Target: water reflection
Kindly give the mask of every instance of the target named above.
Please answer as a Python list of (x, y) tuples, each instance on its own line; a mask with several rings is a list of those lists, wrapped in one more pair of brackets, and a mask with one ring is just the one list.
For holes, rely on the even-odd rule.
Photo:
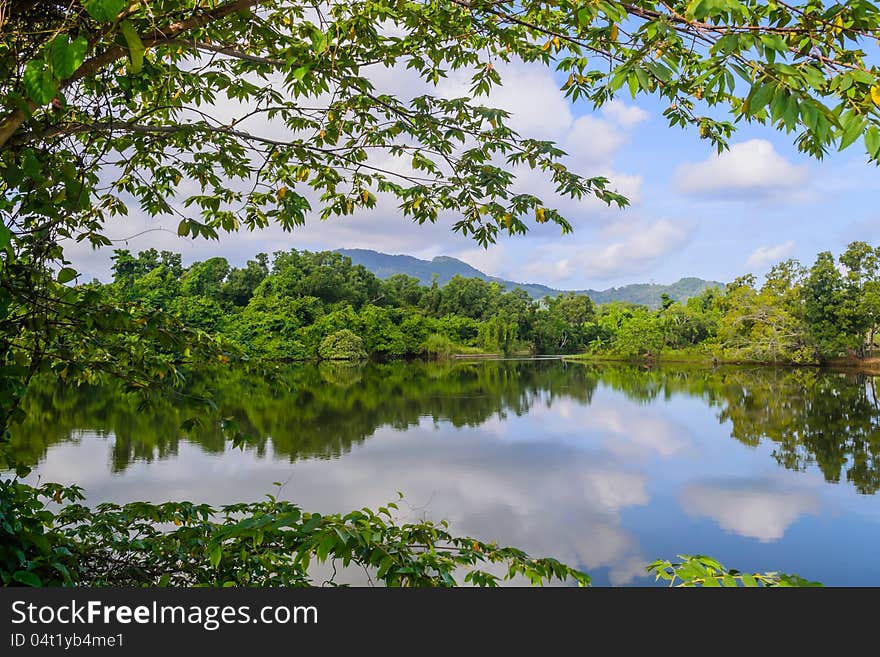
[(33, 477), (83, 484), (91, 500), (190, 499), (218, 503), (262, 497), (283, 481), (279, 494), (318, 511), (341, 511), (365, 505), (377, 506), (405, 492), (404, 518), (447, 518), (455, 531), (518, 546), (536, 554), (551, 555), (590, 570), (599, 583), (643, 583), (644, 565), (653, 558), (687, 551), (710, 553), (742, 567), (794, 570), (829, 583), (847, 583), (844, 574), (826, 572), (823, 554), (803, 536), (822, 531), (826, 547), (858, 569), (858, 582), (880, 583), (880, 570), (873, 559), (858, 557), (856, 541), (880, 540), (876, 498), (865, 496), (878, 490), (879, 413), (870, 379), (819, 371), (748, 368), (642, 370), (631, 367), (518, 361), (441, 364), (408, 363), (291, 367), (275, 382), (238, 372), (206, 373), (191, 382), (193, 396), (212, 388), (223, 416), (231, 416), (255, 439), (242, 450), (232, 448), (212, 421), (185, 433), (178, 427), (195, 412), (184, 400), (138, 413), (136, 401), (112, 389), (62, 389), (48, 382), (35, 386), (27, 400), (28, 420), (12, 432), (18, 456), (38, 465)]
[[(680, 423), (651, 408), (637, 413), (589, 407), (593, 394), (600, 384), (621, 392), (630, 400), (646, 403), (679, 395), (695, 397), (718, 409), (717, 420), (730, 428), (730, 436), (751, 447), (770, 440), (775, 461), (788, 469), (803, 470), (816, 463), (828, 482), (839, 482), (842, 474), (861, 493), (872, 494), (880, 488), (880, 410), (872, 378), (810, 369), (759, 368), (681, 369), (647, 369), (615, 365), (566, 365), (556, 362), (516, 361), (454, 364), (396, 363), (359, 366), (330, 363), (289, 368), (278, 381), (267, 382), (238, 371), (207, 374), (194, 381), (190, 393), (198, 396), (211, 389), (224, 415), (233, 417), (254, 440), (249, 447), (262, 457), (271, 439), (274, 454), (294, 460), (313, 457), (332, 458), (345, 453), (384, 426), (401, 429), (418, 425), (422, 417), (502, 433), (508, 416), (543, 415), (549, 430), (576, 422), (589, 430), (606, 432), (610, 449), (631, 457), (648, 449), (666, 457), (688, 448), (688, 438)], [(16, 456), (35, 465), (51, 445), (76, 439), (83, 430), (114, 437), (112, 471), (121, 473), (133, 462), (176, 456), (180, 439), (194, 442), (210, 453), (222, 453), (226, 441), (213, 421), (184, 434), (179, 426), (197, 411), (184, 402), (164, 404), (146, 413), (137, 410), (138, 400), (110, 388), (67, 389), (48, 379), (33, 386), (27, 401), (27, 420), (13, 431)]]
[(807, 489), (783, 489), (772, 479), (746, 479), (709, 481), (688, 486), (681, 494), (681, 504), (688, 514), (707, 517), (716, 521), (724, 530), (765, 542), (775, 541), (783, 537), (787, 528), (802, 515), (816, 512), (819, 506), (817, 492)]

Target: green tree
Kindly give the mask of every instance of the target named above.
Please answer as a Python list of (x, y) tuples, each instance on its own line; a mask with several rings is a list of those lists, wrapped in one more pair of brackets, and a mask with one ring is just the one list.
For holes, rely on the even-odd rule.
[(763, 362), (816, 363), (820, 355), (808, 326), (809, 319), (804, 317), (806, 309), (802, 308), (799, 299), (800, 282), (795, 283), (795, 278), (800, 276), (801, 269), (794, 261), (788, 261), (772, 268), (760, 290), (754, 289), (755, 277), (751, 275), (741, 277), (728, 286), (727, 294), (723, 302), (724, 313), (719, 322), (718, 335), (721, 344), (733, 359)]
[(195, 264), (188, 269), (181, 278), (181, 293), (187, 295), (208, 297), (219, 301), (222, 286), (230, 272), (230, 266), (225, 258), (216, 257)]
[(256, 255), (255, 260), (249, 260), (245, 268), (233, 268), (230, 272), (220, 290), (220, 295), (222, 299), (236, 306), (245, 306), (252, 297), (257, 286), (264, 280), (268, 273), (268, 256), (262, 253)]
[(829, 252), (821, 252), (817, 257), (804, 283), (804, 303), (805, 319), (819, 348), (822, 353), (837, 355), (848, 346), (852, 346), (846, 338), (847, 328), (844, 324), (843, 293), (843, 278), (836, 266), (833, 255)]
[(641, 307), (635, 307), (620, 325), (615, 336), (614, 348), (618, 353), (628, 356), (656, 356), (660, 354), (666, 344), (666, 334), (663, 320), (659, 315), (647, 308)]
[(309, 296), (318, 298), (328, 305), (344, 302), (358, 308), (365, 304), (378, 300), (380, 293), (380, 283), (373, 274), (360, 265), (353, 265), (350, 258), (334, 252), (312, 252), (292, 250), (288, 252), (279, 252), (275, 253), (271, 272), (254, 291), (255, 295), (279, 295), (292, 297)]
[(477, 278), (467, 278), (457, 275), (452, 277), (448, 283), (440, 289), (440, 300), (435, 313), (440, 316), (455, 314), (475, 319), (480, 319), (489, 315), (494, 302), (501, 294), (501, 286), (496, 283), (490, 283)]
[(845, 270), (841, 294), (841, 319), (846, 330), (852, 334), (858, 355), (864, 356), (867, 349), (873, 346), (874, 335), (880, 322), (880, 308), (878, 304), (877, 292), (880, 287), (878, 251), (865, 242), (857, 241), (849, 244), (846, 250), (839, 256), (839, 262)]
[(421, 300), (423, 294), (423, 290), (417, 278), (402, 274), (396, 274), (380, 282), (380, 297), (383, 304), (391, 306), (418, 306)]

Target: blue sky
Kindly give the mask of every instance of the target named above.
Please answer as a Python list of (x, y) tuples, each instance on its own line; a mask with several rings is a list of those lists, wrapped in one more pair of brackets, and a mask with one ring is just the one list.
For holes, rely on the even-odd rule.
[[(238, 266), (257, 253), (290, 249), (367, 248), (428, 258), (438, 255), (453, 255), (488, 273), (523, 282), (538, 282), (565, 289), (598, 288), (648, 281), (667, 283), (686, 275), (728, 281), (746, 272), (762, 274), (776, 261), (793, 256), (809, 264), (820, 250), (839, 252), (855, 238), (880, 244), (880, 219), (874, 202), (880, 179), (877, 168), (867, 163), (861, 142), (820, 162), (799, 154), (793, 137), (764, 126), (742, 125), (731, 141), (731, 150), (720, 156), (694, 132), (668, 127), (662, 113), (665, 105), (654, 97), (624, 98), (598, 112), (585, 102), (573, 104), (564, 98), (551, 70), (519, 63), (499, 67), (505, 83), (488, 102), (512, 112), (511, 124), (524, 135), (556, 140), (569, 154), (570, 166), (583, 175), (607, 175), (615, 187), (630, 197), (633, 205), (625, 210), (609, 209), (593, 200), (583, 202), (559, 201), (558, 206), (576, 227), (573, 235), (561, 236), (557, 227), (535, 225), (527, 237), (505, 237), (487, 250), (448, 229), (455, 217), (444, 217), (434, 226), (416, 226), (397, 212), (394, 202), (381, 200), (377, 209), (347, 218), (308, 222), (306, 227), (287, 234), (278, 229), (222, 236), (219, 242), (195, 241), (176, 237), (177, 218), (148, 218), (136, 212), (108, 226), (119, 247), (136, 251), (151, 247), (180, 251), (186, 263), (220, 254)], [(83, 244), (68, 246), (68, 255), (87, 277), (108, 278), (110, 249), (93, 253)], [(404, 72), (384, 69), (370, 74), (378, 88), (403, 96), (424, 92), (424, 85)], [(519, 188), (552, 200), (551, 186), (539, 176), (527, 174), (518, 181)], [(439, 86), (439, 94), (461, 95), (467, 91), (467, 78), (453, 76)], [(126, 240), (129, 236), (154, 228), (164, 229)], [(219, 112), (235, 113), (235, 108), (218, 107)]]

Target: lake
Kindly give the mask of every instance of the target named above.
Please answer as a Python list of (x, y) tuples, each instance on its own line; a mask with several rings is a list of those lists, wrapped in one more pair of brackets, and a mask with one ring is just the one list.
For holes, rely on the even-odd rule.
[[(185, 499), (216, 504), (259, 499), (270, 492), (314, 511), (334, 512), (381, 505), (404, 493), (401, 519), (448, 519), (453, 531), (520, 547), (537, 556), (552, 556), (590, 572), (596, 585), (653, 585), (643, 569), (648, 562), (681, 554), (708, 554), (737, 569), (787, 571), (831, 585), (880, 585), (880, 499), (880, 411), (873, 378), (809, 368), (721, 367), (714, 369), (568, 363), (556, 359), (430, 363), (309, 364), (286, 367), (275, 380), (233, 369), (195, 377), (182, 399), (139, 410), (137, 401), (113, 388), (64, 389), (51, 381), (35, 384), (26, 401), (27, 421), (13, 429), (16, 454), (36, 467), (28, 479), (80, 484), (86, 490), (87, 502)], [(194, 414), (189, 400), (211, 389), (223, 413), (251, 437), (243, 448), (233, 447), (213, 422), (183, 433), (179, 427)]]

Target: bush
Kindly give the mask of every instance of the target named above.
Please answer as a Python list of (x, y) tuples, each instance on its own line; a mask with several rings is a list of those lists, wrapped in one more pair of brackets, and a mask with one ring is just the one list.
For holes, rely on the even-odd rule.
[(434, 333), (427, 336), (423, 344), (423, 348), (426, 354), (431, 357), (446, 357), (456, 352), (456, 345), (447, 337), (438, 333)]
[(46, 502), (75, 502), (83, 497), (77, 487), (66, 488), (56, 484), (45, 484), (39, 488), (33, 488), (13, 480), (0, 480), (0, 586), (56, 586), (73, 584), (75, 577), (75, 563), (72, 551), (73, 543), (58, 528), (55, 514), (47, 509)]
[(363, 340), (353, 332), (347, 329), (342, 329), (327, 336), (321, 341), (318, 352), (319, 357), (324, 360), (360, 360), (366, 358), (367, 354), (364, 345)]

